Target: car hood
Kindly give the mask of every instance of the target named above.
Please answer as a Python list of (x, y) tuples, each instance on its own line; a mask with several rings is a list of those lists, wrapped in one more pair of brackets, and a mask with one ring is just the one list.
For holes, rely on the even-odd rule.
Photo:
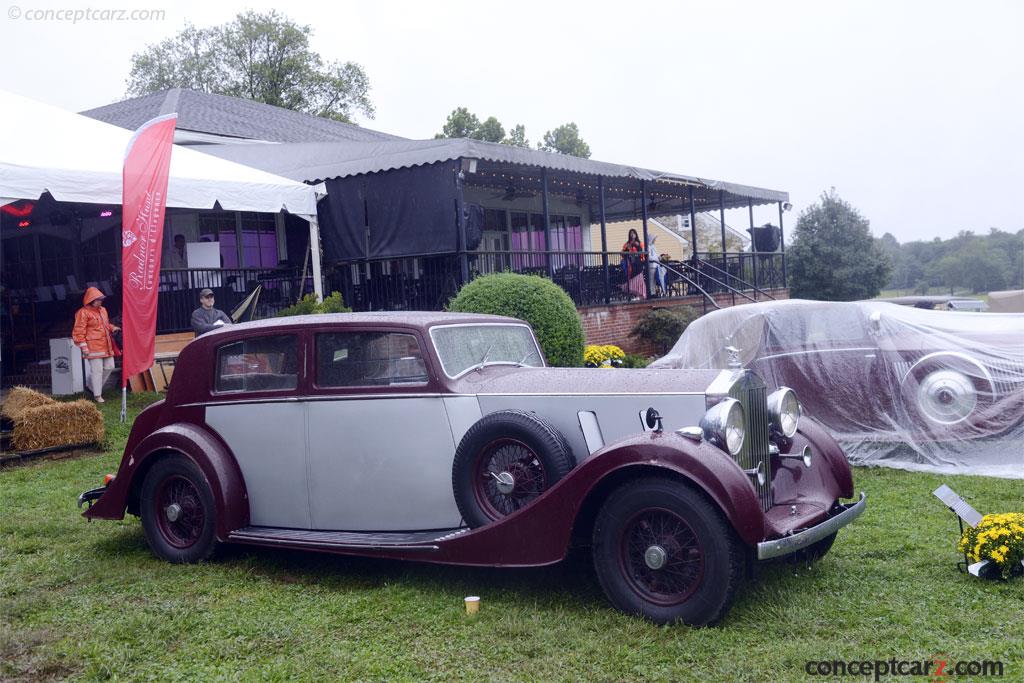
[(664, 369), (651, 370), (645, 369), (543, 368), (520, 368), (504, 366), (491, 366), (472, 371), (452, 383), (456, 393), (479, 394), (586, 394), (703, 393), (721, 371), (715, 370)]

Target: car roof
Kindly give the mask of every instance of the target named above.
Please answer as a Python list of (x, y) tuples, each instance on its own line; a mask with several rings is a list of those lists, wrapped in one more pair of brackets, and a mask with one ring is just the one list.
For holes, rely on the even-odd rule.
[(299, 325), (316, 327), (340, 324), (357, 325), (363, 324), (376, 325), (400, 325), (418, 328), (425, 330), (436, 325), (479, 323), (523, 323), (523, 321), (509, 317), (485, 314), (418, 311), (335, 313), (277, 317), (227, 326), (204, 335), (203, 338), (212, 338), (219, 335), (244, 331), (262, 331)]

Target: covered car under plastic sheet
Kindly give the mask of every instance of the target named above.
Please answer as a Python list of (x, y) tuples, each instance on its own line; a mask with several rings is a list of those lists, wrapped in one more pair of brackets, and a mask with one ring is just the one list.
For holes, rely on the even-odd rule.
[(800, 396), (805, 412), (825, 424), (843, 446), (852, 463), (941, 472), (1024, 478), (1024, 314), (969, 313), (915, 309), (881, 302), (824, 302), (791, 300), (748, 304), (712, 312), (692, 323), (669, 353), (650, 367), (724, 368), (733, 363), (757, 370), (770, 386), (789, 386)]

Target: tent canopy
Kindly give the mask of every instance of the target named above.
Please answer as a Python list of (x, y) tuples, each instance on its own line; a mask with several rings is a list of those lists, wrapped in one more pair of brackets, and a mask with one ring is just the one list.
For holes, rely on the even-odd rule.
[(353, 141), (294, 143), (274, 145), (211, 145), (203, 147), (205, 153), (253, 166), (297, 180), (311, 182), (434, 164), (465, 158), (572, 173), (693, 186), (710, 191), (722, 191), (742, 199), (737, 205), (746, 207), (748, 198), (756, 204), (788, 201), (790, 195), (786, 192), (697, 177), (587, 159), (561, 154), (469, 139)]
[[(57, 201), (107, 204), (120, 204), (122, 200), (122, 170), (124, 154), (133, 132), (7, 92), (0, 91), (0, 108), (3, 124), (0, 128), (0, 204), (17, 199), (36, 199), (48, 191)], [(211, 209), (218, 205), (222, 210), (276, 213), (282, 210), (305, 216), (316, 215), (316, 189), (308, 185), (175, 145), (170, 164), (167, 207)]]

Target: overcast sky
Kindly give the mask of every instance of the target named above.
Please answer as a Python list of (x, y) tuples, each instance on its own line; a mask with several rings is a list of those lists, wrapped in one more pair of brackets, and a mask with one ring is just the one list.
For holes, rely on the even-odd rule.
[[(291, 19), (314, 26), (313, 47), (328, 59), (357, 61), (369, 74), (377, 117), (360, 124), (410, 138), (432, 138), (453, 108), (464, 105), (483, 118), (494, 114), (507, 128), (522, 122), (534, 144), (547, 130), (567, 121), (577, 122), (596, 159), (789, 191), (795, 208), (786, 221), (792, 227), (800, 210), (831, 186), (869, 218), (875, 235), (891, 232), (902, 242), (952, 236), (964, 229), (985, 232), (992, 226), (1014, 231), (1024, 228), (1020, 198), (1024, 193), (1024, 2), (615, 2), (378, 2), (295, 3), (286, 7)], [(201, 27), (226, 22), (244, 8), (269, 9), (277, 2), (50, 2), (6, 0), (0, 23), (4, 65), (0, 73), (0, 88), (77, 111), (123, 99), (132, 54), (179, 31), (187, 21)], [(162, 21), (31, 21), (33, 9), (148, 8), (165, 11)], [(759, 223), (775, 217), (766, 208), (754, 216)]]

